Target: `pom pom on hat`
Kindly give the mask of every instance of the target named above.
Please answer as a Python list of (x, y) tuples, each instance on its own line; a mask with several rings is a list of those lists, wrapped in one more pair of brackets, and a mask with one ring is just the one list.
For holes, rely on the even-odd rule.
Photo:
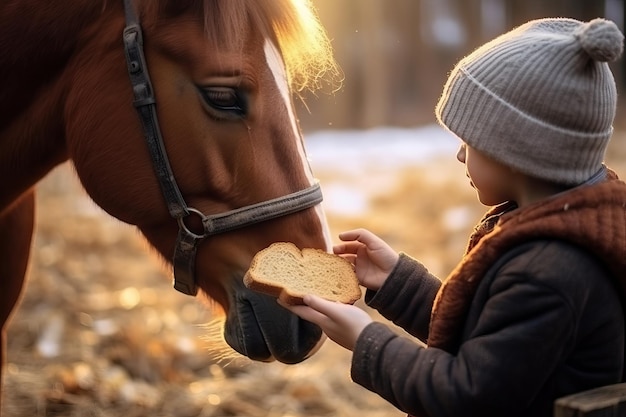
[(624, 37), (614, 22), (601, 18), (597, 18), (584, 24), (577, 30), (576, 35), (582, 47), (592, 59), (601, 62), (610, 62), (614, 61), (620, 57), (623, 51), (623, 43)]
[(451, 72), (435, 110), (438, 122), (468, 145), (490, 157), (526, 175), (559, 184), (573, 186), (585, 182), (601, 169), (612, 132), (617, 104), (617, 89), (608, 62), (615, 60), (623, 53), (624, 37), (613, 21), (598, 19), (587, 22), (566, 18), (544, 18), (530, 21), (486, 43), (461, 60)]

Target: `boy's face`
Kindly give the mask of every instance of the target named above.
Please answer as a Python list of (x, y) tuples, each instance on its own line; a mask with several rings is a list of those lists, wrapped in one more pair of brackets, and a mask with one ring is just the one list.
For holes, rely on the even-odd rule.
[(487, 206), (494, 206), (507, 201), (515, 200), (514, 191), (514, 178), (513, 171), (508, 167), (492, 159), (473, 148), (463, 143), (457, 153), (457, 159), (466, 166), (466, 174), (470, 181), (471, 186), (476, 190), (477, 196), (480, 202)]

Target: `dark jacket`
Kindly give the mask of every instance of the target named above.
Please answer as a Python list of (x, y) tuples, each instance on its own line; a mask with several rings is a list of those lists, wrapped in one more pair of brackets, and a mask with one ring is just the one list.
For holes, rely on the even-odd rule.
[(415, 415), (438, 416), (552, 416), (554, 399), (564, 395), (621, 381), (624, 365), (624, 313), (621, 302), (626, 280), (626, 184), (615, 179), (598, 185), (579, 187), (546, 202), (507, 212), (502, 208), (493, 209), (477, 228), (463, 260), (443, 284), (418, 262), (403, 254), (391, 275), (378, 292), (367, 291), (366, 301), (387, 318), (428, 344), (421, 345), (380, 323), (371, 323), (360, 335), (353, 353), (352, 376), (354, 381), (382, 396), (402, 410)]

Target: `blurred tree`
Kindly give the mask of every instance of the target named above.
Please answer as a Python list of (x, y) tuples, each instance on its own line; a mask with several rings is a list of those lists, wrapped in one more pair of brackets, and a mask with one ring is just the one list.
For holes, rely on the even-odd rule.
[[(450, 70), (458, 60), (486, 41), (529, 20), (542, 17), (570, 17), (582, 20), (605, 17), (615, 20), (622, 29), (626, 20), (624, 0), (354, 0), (312, 0), (330, 35), (337, 59), (345, 74), (345, 80), (341, 89), (333, 94), (321, 92), (314, 96), (306, 96), (306, 108), (299, 109), (302, 127), (306, 130), (329, 128), (366, 128), (383, 125), (411, 126), (434, 122), (434, 107)], [(626, 65), (623, 59), (612, 65), (618, 80), (618, 89), (626, 85)]]

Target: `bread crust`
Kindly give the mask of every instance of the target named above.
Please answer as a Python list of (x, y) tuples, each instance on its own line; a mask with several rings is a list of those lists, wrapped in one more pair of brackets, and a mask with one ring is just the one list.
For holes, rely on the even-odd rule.
[[(314, 294), (326, 299), (347, 304), (352, 304), (362, 297), (362, 293), (352, 265), (348, 261), (337, 255), (329, 253), (319, 249), (305, 248), (301, 250), (291, 242), (276, 242), (256, 254), (251, 263), (249, 268), (244, 277), (243, 282), (250, 289), (278, 298), (287, 305), (304, 305), (303, 297), (307, 294)], [(279, 274), (281, 279), (276, 279)]]

